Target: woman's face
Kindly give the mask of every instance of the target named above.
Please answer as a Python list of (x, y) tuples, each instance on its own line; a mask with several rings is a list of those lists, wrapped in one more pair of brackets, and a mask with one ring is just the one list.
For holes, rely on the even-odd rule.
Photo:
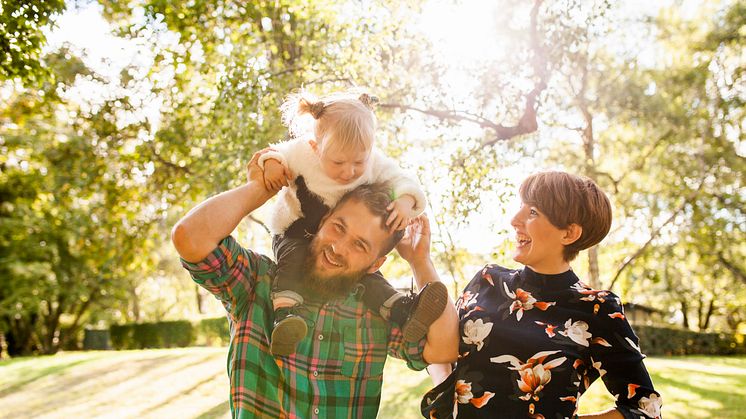
[(513, 255), (513, 259), (539, 273), (549, 274), (562, 273), (569, 269), (569, 263), (563, 259), (563, 251), (567, 236), (567, 230), (557, 228), (549, 220), (537, 207), (522, 202), (520, 208), (510, 221), (516, 233), (516, 248)]

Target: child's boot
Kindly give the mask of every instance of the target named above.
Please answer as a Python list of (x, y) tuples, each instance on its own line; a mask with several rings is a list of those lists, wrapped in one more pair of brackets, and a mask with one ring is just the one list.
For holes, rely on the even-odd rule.
[(288, 356), (295, 352), (297, 345), (307, 334), (307, 326), (305, 320), (301, 317), (293, 313), (299, 306), (283, 307), (274, 310), (275, 318), (273, 330), (271, 334), (270, 347), (271, 353), (275, 356)]
[(394, 302), (391, 308), (390, 317), (391, 321), (401, 326), (403, 335), (404, 341), (409, 342), (416, 342), (423, 338), (427, 333), (431, 324), (442, 314), (446, 306), (448, 300), (447, 289), (442, 282), (437, 281), (429, 283), (416, 295), (408, 295), (401, 298)]

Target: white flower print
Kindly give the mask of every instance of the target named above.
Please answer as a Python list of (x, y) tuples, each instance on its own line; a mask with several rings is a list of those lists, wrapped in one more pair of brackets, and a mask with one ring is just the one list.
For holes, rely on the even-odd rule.
[(546, 311), (548, 307), (555, 305), (555, 302), (542, 302), (535, 299), (530, 292), (525, 291), (518, 287), (515, 292), (510, 291), (506, 283), (503, 283), (504, 289), (507, 295), (514, 300), (510, 307), (509, 312), (511, 314), (516, 312), (516, 320), (520, 321), (524, 311), (530, 310), (535, 307), (543, 311)]
[(639, 400), (638, 405), (639, 409), (646, 414), (649, 418), (660, 418), (661, 412), (660, 412), (662, 404), (662, 398), (656, 394), (652, 393), (649, 398), (647, 397), (643, 397)]
[(473, 398), (472, 387), (470, 382), (465, 382), (465, 380), (457, 380), (455, 387), (457, 399), (458, 403), (464, 404), (468, 403)]
[(493, 322), (488, 322), (484, 323), (482, 319), (477, 319), (476, 321), (472, 320), (467, 320), (464, 325), (464, 334), (463, 341), (467, 344), (477, 344), (477, 351), (481, 350), (484, 344), (484, 340), (490, 333), (493, 326)]
[(476, 304), (479, 293), (473, 294), (467, 290), (462, 295), (456, 303), (456, 309), (458, 310), (462, 309), (466, 309), (470, 306)]
[(569, 338), (578, 344), (587, 347), (589, 346), (589, 340), (593, 335), (587, 331), (589, 327), (587, 323), (583, 321), (572, 322), (572, 319), (568, 319), (565, 324), (565, 331), (557, 332)]

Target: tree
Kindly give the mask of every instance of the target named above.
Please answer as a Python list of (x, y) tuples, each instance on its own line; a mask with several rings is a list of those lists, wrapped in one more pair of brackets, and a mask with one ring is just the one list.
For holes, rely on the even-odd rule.
[(54, 17), (65, 9), (65, 0), (41, 1), (23, 1), (11, 0), (0, 3), (0, 82), (7, 80), (18, 79), (25, 85), (38, 84), (50, 75), (40, 59), (41, 50), (46, 41), (44, 31), (52, 22)]

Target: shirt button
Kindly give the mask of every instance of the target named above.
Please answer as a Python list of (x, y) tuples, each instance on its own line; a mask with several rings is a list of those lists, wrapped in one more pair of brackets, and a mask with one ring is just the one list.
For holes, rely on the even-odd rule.
[(314, 377), (318, 376), (318, 371), (314, 370), (312, 374), (314, 375), (312, 376), (316, 376)]
[(314, 410), (314, 414), (318, 415), (320, 411), (318, 408), (315, 408)]
[(319, 340), (323, 340), (324, 338), (323, 334), (319, 334), (318, 337)]

